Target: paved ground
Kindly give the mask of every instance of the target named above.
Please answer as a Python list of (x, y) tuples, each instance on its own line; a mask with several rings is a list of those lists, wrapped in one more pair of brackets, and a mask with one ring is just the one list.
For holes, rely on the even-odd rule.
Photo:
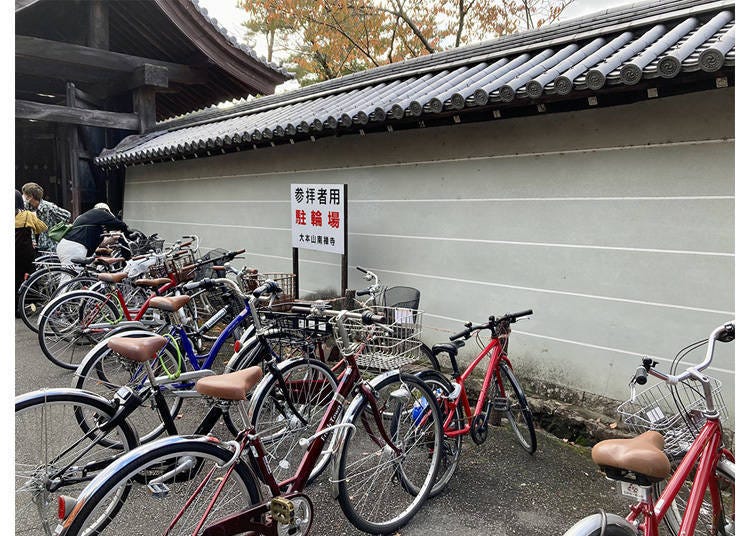
[[(605, 480), (590, 460), (588, 450), (569, 445), (539, 430), (539, 448), (532, 457), (518, 446), (505, 427), (492, 428), (487, 442), (479, 447), (467, 438), (457, 472), (445, 493), (429, 501), (400, 534), (414, 536), (439, 534), (452, 535), (549, 536), (560, 535), (577, 520), (599, 508), (624, 514), (628, 502), (615, 494), (613, 484)], [(43, 387), (69, 386), (73, 373), (58, 368), (43, 357), (35, 336), (17, 319), (15, 328), (16, 395)], [(345, 520), (337, 503), (328, 493), (328, 484), (313, 484), (309, 491), (314, 503), (316, 520), (312, 534), (340, 536), (358, 534)], [(201, 411), (199, 407), (184, 406), (184, 412)], [(135, 529), (131, 534), (142, 533)], [(145, 528), (143, 534), (150, 534)]]

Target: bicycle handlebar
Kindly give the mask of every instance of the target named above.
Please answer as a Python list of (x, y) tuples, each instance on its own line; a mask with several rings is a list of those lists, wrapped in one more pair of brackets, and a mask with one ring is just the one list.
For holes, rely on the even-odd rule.
[(651, 358), (643, 358), (643, 365), (637, 368), (633, 381), (641, 385), (645, 384), (647, 380), (647, 375), (652, 375), (669, 384), (676, 384), (690, 378), (702, 379), (704, 376), (700, 373), (710, 365), (713, 359), (713, 355), (716, 341), (725, 342), (730, 342), (734, 340), (735, 336), (735, 321), (733, 320), (715, 328), (710, 335), (707, 341), (707, 346), (706, 355), (703, 361), (699, 364), (689, 368), (684, 372), (676, 376), (658, 371), (653, 366), (657, 364)]
[(339, 311), (322, 309), (319, 307), (315, 307), (293, 306), (290, 311), (305, 314), (311, 314), (315, 316), (326, 316), (331, 317), (342, 316), (345, 318), (350, 318), (360, 320), (366, 325), (376, 323), (381, 324), (386, 322), (386, 317), (383, 315), (377, 315), (370, 311), (366, 311), (362, 313), (358, 313), (346, 310)]
[(514, 313), (508, 313), (498, 319), (491, 315), (488, 322), (484, 324), (473, 326), (471, 322), (467, 323), (467, 329), (450, 336), (448, 340), (453, 341), (462, 338), (468, 339), (472, 332), (488, 329), (493, 329), (500, 324), (505, 322), (514, 323), (520, 318), (534, 314), (532, 309), (528, 309), (526, 310)]

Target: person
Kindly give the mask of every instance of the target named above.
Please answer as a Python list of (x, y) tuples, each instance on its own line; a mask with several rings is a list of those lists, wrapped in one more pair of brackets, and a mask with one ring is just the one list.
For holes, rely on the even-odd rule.
[[(44, 191), (41, 186), (34, 182), (30, 182), (22, 185), (22, 192), (24, 200), (29, 208), (36, 212), (37, 217), (46, 224), (48, 229), (61, 222), (67, 223), (70, 219), (71, 213), (65, 209), (60, 207), (53, 203), (43, 199)], [(55, 251), (56, 247), (56, 242), (50, 239), (46, 231), (36, 235), (37, 251)]]
[(71, 264), (71, 258), (92, 256), (102, 239), (101, 235), (108, 230), (120, 230), (127, 233), (129, 229), (124, 222), (114, 216), (106, 203), (97, 203), (93, 208), (77, 217), (74, 221), (71, 228), (57, 245), (56, 252), (61, 264), (66, 265)]
[[(16, 235), (15, 240), (15, 291), (17, 292), (24, 280), (26, 275), (34, 270), (33, 262), (35, 255), (35, 251), (32, 239), (32, 233), (39, 234), (47, 230), (46, 224), (39, 219), (34, 212), (26, 210), (22, 194), (17, 189), (15, 192), (15, 224)], [(19, 313), (16, 309), (16, 317)]]

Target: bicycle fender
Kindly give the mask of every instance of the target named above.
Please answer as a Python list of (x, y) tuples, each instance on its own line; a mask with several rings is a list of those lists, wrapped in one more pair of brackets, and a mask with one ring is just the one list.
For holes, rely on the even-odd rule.
[(18, 411), (19, 406), (23, 406), (31, 400), (40, 397), (45, 397), (51, 400), (62, 395), (69, 395), (73, 394), (89, 400), (94, 404), (102, 405), (111, 408), (111, 414), (115, 413), (110, 400), (98, 394), (85, 390), (74, 388), (62, 388), (46, 388), (33, 391), (22, 394), (15, 397), (15, 406)]
[[(330, 491), (335, 500), (338, 496), (338, 487), (335, 481), (338, 474), (341, 461), (341, 443), (353, 429), (347, 427), (343, 427), (335, 430), (331, 446), (335, 454), (330, 465), (332, 478), (330, 480), (332, 484)], [(362, 394), (358, 394), (349, 405), (341, 420), (341, 424), (346, 423), (353, 424), (354, 414), (361, 404), (366, 403), (366, 400)], [(375, 391), (377, 387), (385, 378), (400, 374), (400, 370), (391, 370), (383, 373), (368, 382), (372, 386)]]
[(610, 513), (599, 512), (582, 519), (565, 532), (563, 536), (588, 536), (595, 533), (601, 529), (603, 521), (602, 516), (606, 516), (605, 527), (609, 527), (614, 526), (626, 531), (634, 536), (638, 536), (635, 528), (623, 518), (618, 515)]
[(153, 336), (158, 334), (152, 331), (143, 328), (137, 325), (124, 325), (113, 329), (108, 335), (94, 346), (83, 358), (75, 371), (73, 376), (72, 385), (76, 384), (76, 378), (80, 377), (84, 368), (90, 360), (95, 358), (101, 349), (106, 346), (109, 338), (115, 336)]
[(214, 437), (210, 436), (169, 436), (140, 446), (115, 459), (90, 482), (79, 494), (75, 505), (66, 519), (60, 522), (54, 536), (63, 536), (67, 534), (67, 530), (88, 501), (97, 491), (103, 485), (119, 471), (131, 463), (136, 462), (138, 458), (153, 450), (173, 445), (195, 443), (212, 443), (218, 446), (225, 448), (224, 444)]

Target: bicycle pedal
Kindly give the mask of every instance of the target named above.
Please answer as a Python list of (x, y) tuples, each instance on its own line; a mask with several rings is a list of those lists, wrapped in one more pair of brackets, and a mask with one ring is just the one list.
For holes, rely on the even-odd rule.
[(509, 407), (507, 398), (498, 397), (492, 401), (492, 405), (493, 409), (499, 411), (503, 412), (507, 412)]
[(273, 520), (284, 525), (288, 525), (292, 523), (294, 519), (294, 505), (291, 500), (281, 497), (275, 497), (271, 500), (270, 509), (271, 516)]
[(170, 492), (170, 488), (166, 484), (162, 483), (152, 483), (147, 486), (149, 491), (153, 497), (159, 499), (166, 498)]

